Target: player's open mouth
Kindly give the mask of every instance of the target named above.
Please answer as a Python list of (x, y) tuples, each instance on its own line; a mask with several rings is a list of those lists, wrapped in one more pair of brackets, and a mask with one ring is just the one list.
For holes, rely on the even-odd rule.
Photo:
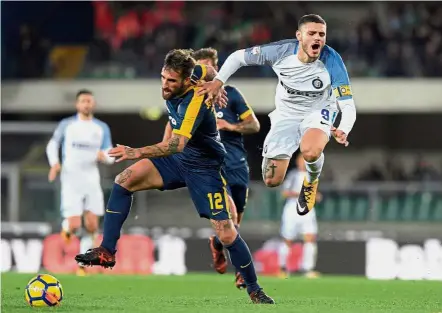
[(318, 49), (319, 51), (320, 45), (321, 44), (313, 44), (312, 46), (312, 50), (315, 52), (317, 52)]

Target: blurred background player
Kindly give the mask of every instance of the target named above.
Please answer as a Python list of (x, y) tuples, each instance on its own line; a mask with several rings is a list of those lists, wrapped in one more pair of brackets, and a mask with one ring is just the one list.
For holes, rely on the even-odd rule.
[[(305, 161), (307, 173), (298, 200), (298, 214), (307, 214), (314, 206), (319, 179), (324, 163), (323, 151), (332, 133), (338, 143), (348, 146), (347, 137), (356, 121), (356, 112), (346, 68), (340, 55), (333, 49), (326, 45), (326, 22), (319, 15), (309, 14), (300, 18), (295, 39), (284, 40), (235, 51), (228, 57), (213, 81), (205, 83), (201, 93), (209, 93), (209, 98), (217, 96), (223, 85), (241, 66), (262, 65), (271, 65), (278, 77), (275, 99), (276, 109), (270, 113), (271, 128), (264, 142), (262, 172), (264, 183), (270, 187), (279, 186), (283, 181), (292, 155), (299, 147)], [(338, 111), (337, 102), (343, 115), (337, 130), (332, 126)]]
[[(83, 217), (85, 232), (81, 235), (80, 248), (82, 253), (93, 247), (99, 224), (99, 217), (104, 214), (104, 202), (97, 162), (108, 164), (114, 163), (114, 158), (108, 156), (107, 151), (112, 148), (111, 134), (108, 125), (92, 116), (96, 103), (92, 92), (88, 90), (80, 90), (76, 96), (76, 104), (77, 114), (62, 120), (58, 125), (46, 148), (46, 152), (50, 167), (48, 178), (50, 182), (54, 181), (60, 171), (61, 193), (61, 213), (63, 220), (61, 234), (67, 244), (70, 240), (71, 235), (81, 230)], [(80, 267), (77, 272), (78, 275), (85, 275), (84, 267)], [(61, 145), (62, 151), (62, 163), (59, 158), (59, 149)]]
[[(224, 165), (227, 183), (230, 189), (232, 198), (234, 202), (237, 212), (236, 220), (232, 219), (238, 228), (242, 219), (247, 202), (249, 177), (249, 168), (247, 160), (247, 153), (244, 147), (243, 139), (243, 135), (257, 133), (260, 129), (260, 125), (252, 109), (238, 89), (232, 86), (226, 85), (224, 89), (227, 93), (228, 103), (226, 107), (215, 106), (217, 114), (217, 127), (220, 132), (221, 140), (224, 145), (227, 152)], [(226, 272), (227, 262), (223, 250), (223, 245), (215, 235), (210, 237), (209, 241), (214, 261), (215, 269), (222, 274)], [(192, 53), (198, 64), (203, 64), (212, 66), (218, 71), (218, 55), (217, 50), (210, 48), (203, 48)], [(244, 288), (245, 284), (239, 272), (235, 272), (235, 283), (238, 288)]]
[[(283, 211), (281, 223), (281, 236), (284, 241), (280, 246), (279, 253), (280, 277), (284, 278), (288, 277), (289, 273), (286, 266), (288, 256), (294, 240), (299, 235), (303, 235), (303, 249), (300, 272), (305, 274), (306, 277), (311, 278), (318, 277), (318, 273), (314, 271), (316, 263), (317, 246), (316, 241), (316, 237), (318, 229), (315, 210), (312, 210), (309, 214), (302, 216), (297, 213), (297, 199), (301, 190), (306, 171), (305, 163), (301, 154), (296, 157), (296, 168), (289, 171), (283, 185), (282, 195), (286, 200)], [(322, 195), (318, 192), (316, 195), (316, 202), (321, 201)]]

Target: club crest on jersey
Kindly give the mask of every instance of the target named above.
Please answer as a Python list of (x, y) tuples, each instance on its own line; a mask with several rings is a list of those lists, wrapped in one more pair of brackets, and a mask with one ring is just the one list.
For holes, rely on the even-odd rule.
[(176, 120), (170, 116), (169, 115), (169, 119), (174, 126), (177, 124)]
[(217, 112), (216, 114), (217, 118), (223, 118), (223, 112)]
[(317, 89), (321, 89), (323, 87), (323, 83), (319, 78), (315, 78), (312, 82), (313, 87)]
[(260, 54), (261, 50), (262, 49), (258, 46), (254, 46), (256, 47), (253, 47), (251, 52), (253, 55), (257, 55)]

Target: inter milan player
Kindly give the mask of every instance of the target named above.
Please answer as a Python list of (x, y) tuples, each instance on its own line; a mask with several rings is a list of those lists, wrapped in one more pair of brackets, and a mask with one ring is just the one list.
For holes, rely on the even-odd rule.
[[(275, 98), (276, 109), (269, 114), (271, 122), (271, 128), (264, 142), (262, 172), (264, 183), (270, 187), (279, 186), (283, 181), (292, 155), (299, 147), (305, 162), (307, 173), (297, 201), (297, 213), (305, 216), (314, 206), (319, 179), (324, 163), (323, 151), (329, 140), (330, 134), (334, 136), (338, 143), (348, 145), (347, 137), (356, 121), (356, 111), (347, 71), (341, 56), (333, 49), (326, 45), (326, 23), (320, 16), (313, 14), (303, 16), (299, 21), (295, 38), (235, 51), (226, 60), (214, 80), (202, 84), (199, 94), (208, 94), (208, 101), (219, 95), (222, 86), (241, 66), (270, 65), (278, 76)], [(337, 103), (342, 113), (340, 126), (336, 129), (333, 125), (338, 110)]]

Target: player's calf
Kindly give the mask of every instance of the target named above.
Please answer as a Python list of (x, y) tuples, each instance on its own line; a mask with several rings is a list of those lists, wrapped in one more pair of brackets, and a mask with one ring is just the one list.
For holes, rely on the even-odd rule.
[(233, 223), (230, 219), (226, 220), (215, 220), (211, 219), (211, 223), (215, 230), (217, 235), (228, 251), (233, 265), (240, 273), (244, 279), (251, 299), (254, 303), (274, 303), (273, 299), (267, 296), (257, 282), (257, 277), (253, 262), (252, 256), (248, 247), (244, 240), (239, 235)]
[(269, 187), (276, 187), (282, 184), (284, 180), (289, 163), (290, 159), (278, 159), (264, 158), (262, 165), (262, 174), (264, 183)]
[(71, 216), (66, 218), (65, 218), (62, 223), (62, 228), (61, 235), (66, 244), (69, 244), (72, 237), (75, 233), (81, 229), (81, 216)]

